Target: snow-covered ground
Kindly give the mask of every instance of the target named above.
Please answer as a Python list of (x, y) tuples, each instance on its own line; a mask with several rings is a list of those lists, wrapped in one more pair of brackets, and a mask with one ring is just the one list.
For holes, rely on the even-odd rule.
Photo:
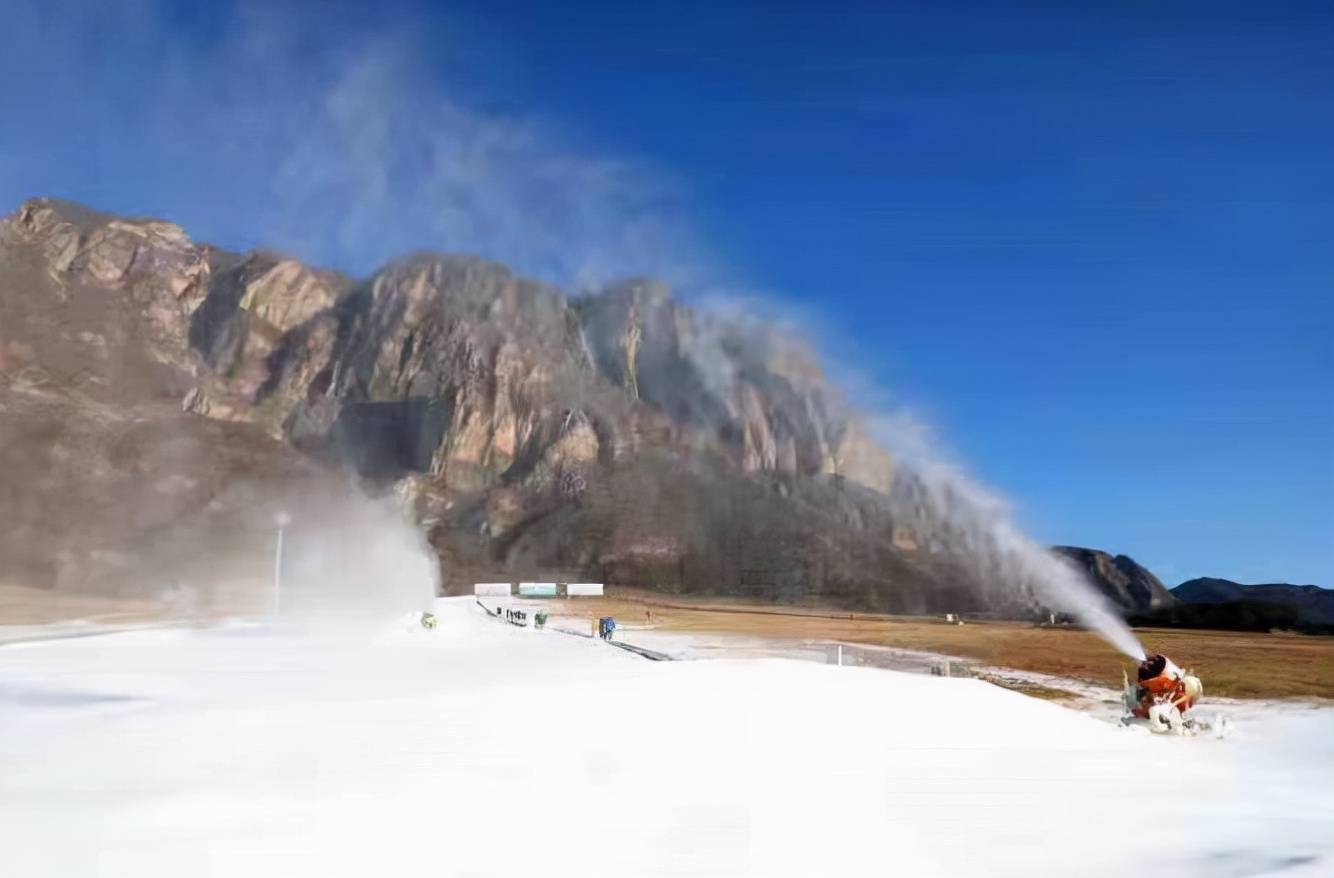
[(1334, 873), (1334, 715), (1328, 709), (1246, 714), (1226, 740), (1159, 738), (977, 681), (765, 657), (654, 663), (591, 639), (511, 627), (460, 599), (440, 602), (440, 628), (275, 630), (249, 626), (139, 631), (0, 647), (0, 857), (5, 874), (130, 876), (281, 875), (1083, 875), (1326, 876)]

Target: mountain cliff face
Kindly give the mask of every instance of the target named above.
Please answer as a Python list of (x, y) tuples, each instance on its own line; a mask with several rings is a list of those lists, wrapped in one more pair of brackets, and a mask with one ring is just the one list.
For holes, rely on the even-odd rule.
[[(693, 313), (652, 281), (629, 281), (577, 298), (476, 258), (419, 253), (359, 281), (265, 252), (235, 254), (197, 243), (170, 222), (116, 218), (55, 200), (34, 199), (0, 223), (0, 402), (9, 457), (0, 487), (9, 509), (46, 509), (39, 533), (8, 537), (20, 574), (59, 579), (58, 571), (77, 567), (86, 581), (99, 569), (93, 546), (154, 542), (154, 529), (209, 512), (246, 471), (318, 479), (318, 472), (355, 472), (365, 485), (398, 490), (437, 549), (446, 587), (460, 589), (478, 577), (578, 576), (659, 588), (832, 601), (894, 611), (971, 607), (968, 573), (930, 531), (909, 477), (870, 439), (865, 425), (825, 381), (811, 352), (779, 334)], [(118, 453), (140, 454), (142, 472), (194, 486), (164, 514), (109, 528), (90, 506), (78, 515), (79, 531), (54, 540), (67, 498), (119, 488), (119, 509), (165, 507), (133, 496), (162, 486), (125, 482)], [(50, 460), (47, 480), (22, 463), (44, 441), (38, 423), (79, 434), (78, 447)], [(189, 450), (161, 465), (163, 437), (190, 436)], [(130, 425), (139, 432), (120, 452), (101, 440)]]
[(1125, 555), (1113, 555), (1101, 550), (1069, 546), (1056, 546), (1054, 551), (1076, 565), (1086, 576), (1116, 607), (1128, 614), (1142, 613), (1168, 606), (1175, 602), (1174, 596), (1154, 574)]
[(172, 224), (119, 220), (73, 206), (36, 201), (0, 223), (0, 515), (0, 581), (79, 590), (171, 590), (191, 575), (227, 584), (265, 577), (267, 551), (252, 551), (272, 538), (272, 518), (282, 497), (325, 498), (342, 490), (332, 471), (256, 429), (182, 413), (180, 403), (206, 368), (189, 344), (189, 314), (209, 296), (209, 256)]

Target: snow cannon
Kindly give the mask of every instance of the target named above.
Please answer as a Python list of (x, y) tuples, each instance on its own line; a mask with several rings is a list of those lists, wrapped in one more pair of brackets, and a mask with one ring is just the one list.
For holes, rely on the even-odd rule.
[(1170, 734), (1192, 734), (1210, 727), (1206, 724), (1199, 722), (1189, 712), (1203, 697), (1203, 683), (1192, 672), (1183, 670), (1164, 655), (1156, 654), (1145, 658), (1138, 667), (1136, 681), (1132, 684), (1123, 670), (1125, 716), (1122, 722), (1146, 725), (1151, 732)]

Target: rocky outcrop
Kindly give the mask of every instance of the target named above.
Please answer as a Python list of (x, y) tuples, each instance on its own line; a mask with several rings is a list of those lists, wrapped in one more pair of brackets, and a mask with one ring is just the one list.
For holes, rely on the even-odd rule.
[(272, 568), (272, 519), (278, 503), (293, 500), (293, 510), (322, 506), (344, 489), (334, 472), (243, 422), (254, 418), (251, 404), (205, 394), (199, 386), (223, 386), (190, 340), (191, 321), (209, 295), (216, 252), (190, 241), (179, 227), (157, 221), (116, 219), (61, 202), (34, 200), (0, 223), (0, 507), (7, 515), (0, 533), (0, 581), (79, 591), (155, 593), (227, 582), (229, 595), (200, 593), (226, 607), (254, 609), (232, 585), (262, 580)]
[(824, 380), (812, 351), (762, 325), (746, 326), (691, 312), (672, 299), (665, 286), (649, 281), (632, 281), (576, 302), (593, 357), (603, 374), (678, 423), (722, 439), (743, 471), (802, 475), (837, 475), (878, 490), (888, 492), (894, 472), (890, 456), (870, 440), (864, 425)]
[[(395, 262), (360, 284), (263, 251), (241, 257), (196, 244), (176, 225), (152, 220), (121, 220), (58, 201), (38, 199), (24, 204), (8, 224), (38, 250), (50, 271), (71, 281), (124, 289), (143, 307), (164, 358), (200, 378), (183, 403), (186, 411), (229, 420), (252, 420), (309, 448), (359, 431), (346, 425), (372, 415), (391, 425), (434, 431), (428, 471), (477, 486), (542, 457), (540, 444), (559, 434), (556, 424), (593, 397), (602, 403), (598, 419), (613, 450), (637, 445), (617, 435), (638, 402), (659, 414), (658, 425), (691, 446), (712, 446), (746, 471), (801, 475), (835, 475), (884, 491), (892, 479), (892, 463), (825, 383), (809, 351), (775, 334), (758, 336), (721, 321), (702, 318), (676, 303), (662, 284), (637, 280), (571, 303), (557, 290), (516, 277), (500, 266), (477, 259), (423, 255)], [(412, 408), (428, 401), (448, 417), (445, 424), (405, 417), (392, 406)], [(399, 461), (404, 472), (417, 469), (418, 454)]]
[(1076, 565), (1099, 590), (1118, 608), (1128, 614), (1149, 612), (1172, 605), (1177, 600), (1155, 575), (1125, 555), (1113, 555), (1101, 550), (1069, 546), (1056, 546), (1054, 551)]
[(152, 357), (163, 362), (178, 362), (187, 359), (186, 328), (188, 315), (203, 299), (209, 275), (208, 249), (195, 246), (178, 225), (152, 220), (126, 220), (110, 217), (68, 203), (47, 199), (26, 201), (5, 224), (5, 236), (36, 249), (47, 272), (59, 281), (53, 293), (58, 300), (67, 302), (77, 287), (105, 287), (125, 291), (138, 314), (138, 335)]

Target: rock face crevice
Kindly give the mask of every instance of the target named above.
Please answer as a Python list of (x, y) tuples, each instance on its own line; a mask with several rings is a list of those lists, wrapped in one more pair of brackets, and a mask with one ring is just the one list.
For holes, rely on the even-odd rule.
[[(168, 401), (172, 414), (227, 424), (279, 457), (290, 452), (355, 473), (376, 491), (395, 487), (435, 546), (447, 586), (463, 587), (480, 576), (575, 576), (677, 591), (733, 593), (891, 610), (966, 609), (979, 603), (945, 528), (936, 525), (856, 410), (828, 383), (810, 349), (766, 325), (692, 311), (656, 281), (630, 280), (576, 298), (479, 258), (422, 253), (394, 261), (365, 279), (351, 279), (272, 252), (237, 254), (194, 242), (172, 223), (113, 217), (55, 200), (33, 199), (0, 224), (0, 371), (13, 406), (17, 375), (70, 363), (54, 382), (69, 392), (73, 375), (86, 375), (79, 391), (109, 411)], [(64, 312), (116, 315), (94, 322), (100, 342), (83, 341), (51, 321)]]

